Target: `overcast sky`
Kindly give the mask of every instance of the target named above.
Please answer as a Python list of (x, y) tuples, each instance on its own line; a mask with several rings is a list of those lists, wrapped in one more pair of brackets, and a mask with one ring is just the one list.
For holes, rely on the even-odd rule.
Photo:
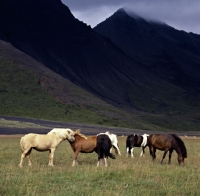
[(192, 32), (200, 35), (200, 0), (60, 0), (67, 6), (68, 6), (74, 16), (85, 23), (86, 23), (92, 27), (96, 26), (99, 23), (103, 21), (110, 16), (120, 8), (127, 7), (137, 14), (143, 17), (154, 19), (164, 22), (173, 27), (179, 30), (183, 30), (187, 32)]

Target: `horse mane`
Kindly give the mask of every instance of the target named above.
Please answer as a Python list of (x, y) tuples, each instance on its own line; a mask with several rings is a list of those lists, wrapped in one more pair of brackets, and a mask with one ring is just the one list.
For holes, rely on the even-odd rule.
[(134, 138), (136, 142), (137, 142), (139, 135), (135, 134), (134, 133)]
[(105, 134), (113, 136), (116, 136), (117, 138), (117, 135), (110, 132), (111, 131), (106, 131), (108, 132), (105, 132)]
[(144, 136), (148, 137), (149, 135), (150, 134), (146, 134), (146, 133), (140, 136)]
[(69, 128), (63, 129), (65, 128), (55, 128), (53, 129), (49, 132), (47, 134), (55, 133), (57, 137), (62, 138), (66, 138), (66, 131), (74, 132), (70, 129)]
[(79, 129), (74, 132), (74, 136), (78, 135), (79, 136), (85, 139), (87, 139), (87, 137), (83, 134), (80, 133), (80, 129)]
[(182, 152), (182, 156), (185, 158), (187, 158), (187, 152), (184, 142), (180, 139), (182, 138), (180, 138), (175, 134), (171, 134), (175, 139), (179, 145), (180, 147)]

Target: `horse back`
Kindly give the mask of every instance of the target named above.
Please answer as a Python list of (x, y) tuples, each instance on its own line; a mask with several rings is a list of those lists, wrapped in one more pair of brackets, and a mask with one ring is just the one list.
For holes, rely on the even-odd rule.
[(126, 143), (126, 147), (130, 147), (128, 148), (133, 147), (134, 141), (134, 134), (130, 134), (132, 135), (127, 136)]
[(54, 142), (55, 138), (53, 133), (53, 135), (51, 134), (43, 135), (45, 134), (38, 134), (30, 133), (21, 138), (20, 143), (20, 147), (21, 145), (22, 150), (28, 148), (26, 147), (31, 147), (37, 150), (42, 150), (40, 151), (47, 150), (48, 150), (50, 146), (53, 147), (54, 147), (54, 143), (55, 143), (55, 148), (57, 145), (56, 146), (57, 142), (57, 141)]
[(167, 134), (153, 134), (155, 135), (150, 135), (148, 138), (148, 144), (149, 146), (153, 146), (158, 149), (161, 150), (169, 149), (173, 147), (173, 142), (174, 138), (171, 135)]
[(90, 153), (95, 151), (96, 149), (97, 143), (96, 138), (97, 140), (97, 136), (91, 136), (87, 137), (87, 139), (84, 138), (79, 136), (75, 136), (75, 141), (71, 143), (70, 143), (73, 150), (75, 151), (79, 151), (83, 153)]
[(25, 145), (27, 143), (33, 144), (37, 135), (38, 134), (30, 133), (28, 134), (27, 134), (21, 138), (20, 143), (21, 146)]

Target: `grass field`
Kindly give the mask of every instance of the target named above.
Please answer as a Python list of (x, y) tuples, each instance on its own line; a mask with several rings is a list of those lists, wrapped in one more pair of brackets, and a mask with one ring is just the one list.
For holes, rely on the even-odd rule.
[(200, 169), (199, 165), (200, 161), (200, 138), (194, 138), (184, 137), (183, 140), (186, 146), (188, 152), (188, 156), (183, 167), (178, 165), (176, 152), (173, 152), (171, 165), (167, 165), (168, 157), (165, 158), (163, 166), (160, 162), (163, 152), (157, 150), (157, 158), (155, 162), (152, 161), (147, 148), (145, 157), (141, 158), (139, 156), (141, 148), (135, 148), (134, 152), (135, 158), (126, 158), (125, 143), (127, 137), (118, 137), (120, 150), (123, 156), (117, 156), (115, 160), (108, 159), (109, 167), (96, 167), (97, 157), (96, 153), (88, 154), (79, 154), (78, 160), (80, 164), (75, 167), (71, 167), (73, 154), (71, 147), (67, 141), (60, 144), (55, 152), (54, 162), (55, 167), (47, 167), (48, 159), (48, 152), (42, 152), (32, 151), (31, 158), (33, 166), (28, 167), (26, 158), (22, 168), (18, 168), (21, 152), (19, 145), (20, 136), (1, 136), (0, 137), (0, 173), (1, 177), (0, 184), (0, 196), (24, 195), (28, 196), (35, 195), (56, 195), (85, 196), (102, 195), (111, 196), (156, 195), (176, 196), (189, 195), (200, 195)]

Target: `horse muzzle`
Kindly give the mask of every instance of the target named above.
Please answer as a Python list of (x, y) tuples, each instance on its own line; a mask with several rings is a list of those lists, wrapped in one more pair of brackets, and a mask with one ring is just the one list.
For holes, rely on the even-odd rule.
[(70, 142), (74, 142), (75, 140), (74, 136), (73, 138), (72, 136), (69, 140)]

